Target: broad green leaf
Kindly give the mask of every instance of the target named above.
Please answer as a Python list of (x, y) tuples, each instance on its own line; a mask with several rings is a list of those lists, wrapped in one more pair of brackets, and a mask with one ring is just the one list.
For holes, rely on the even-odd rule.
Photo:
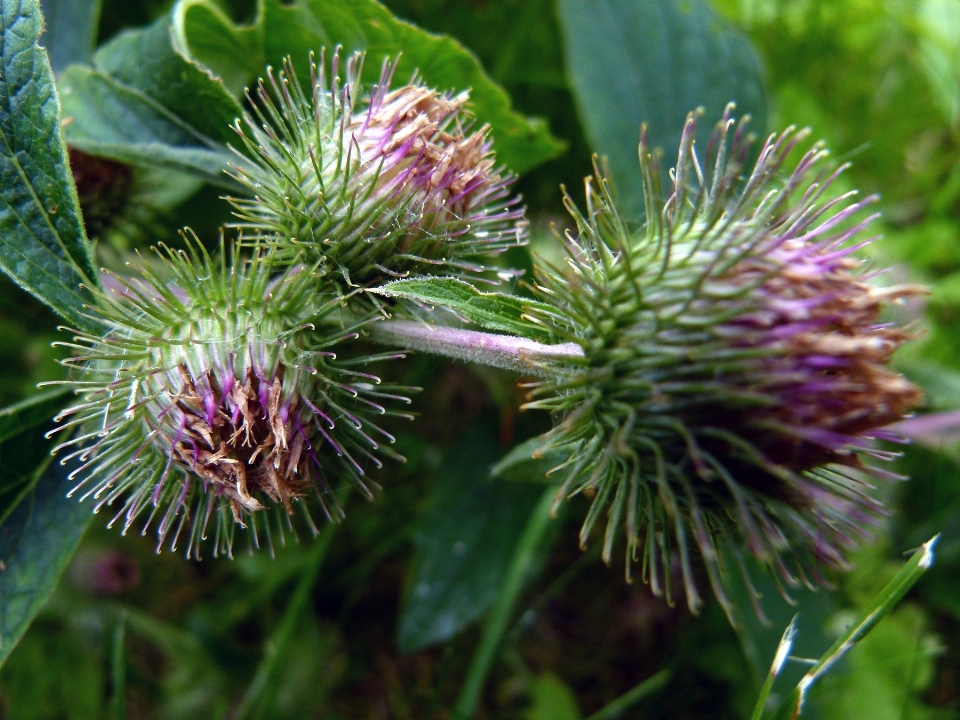
[(139, 164), (184, 171), (215, 184), (231, 186), (224, 171), (235, 157), (224, 148), (213, 143), (157, 104), (136, 91), (124, 86), (105, 74), (83, 66), (72, 66), (63, 75), (60, 82), (65, 111), (69, 114), (70, 124), (67, 128), (67, 139), (70, 144), (90, 154), (130, 164)]
[(99, 281), (81, 221), (78, 202), (60, 132), (60, 106), (46, 52), (37, 45), (42, 23), (37, 0), (13, 0), (0, 4), (0, 187), (3, 191), (0, 206), (0, 268), (20, 286), (48, 305), (71, 324), (83, 328), (90, 328), (96, 325), (83, 315), (83, 306), (90, 294), (80, 286), (97, 287)]
[[(460, 0), (385, 0), (386, 4), (394, 14), (434, 32), (458, 38), (478, 56), (492, 77), (499, 83), (517, 88), (537, 86), (566, 90), (560, 34), (551, 0), (496, 0), (484, 2), (464, 2)], [(514, 100), (520, 102), (518, 94), (512, 93)]]
[(0, 527), (4, 524), (22, 501), (30, 493), (50, 460), (50, 450), (54, 442), (46, 437), (46, 433), (53, 428), (52, 424), (46, 423), (42, 425), (28, 428), (0, 444)]
[[(257, 62), (279, 67), (285, 58), (291, 57), (296, 67), (305, 68), (309, 54), (342, 46), (345, 52), (366, 51), (365, 80), (376, 82), (383, 59), (401, 57), (395, 80), (402, 83), (416, 71), (427, 83), (442, 90), (471, 90), (471, 107), (479, 123), (490, 123), (498, 159), (518, 175), (559, 154), (565, 146), (554, 138), (541, 120), (526, 118), (512, 109), (508, 94), (490, 79), (475, 57), (451, 37), (433, 35), (393, 16), (384, 6), (374, 0), (262, 0), (254, 27), (229, 29), (226, 19), (209, 0), (182, 0), (174, 10), (176, 43), (183, 53), (210, 68), (233, 89), (252, 82), (264, 72)], [(228, 49), (231, 41), (243, 49), (238, 57)], [(263, 42), (258, 52), (257, 38)]]
[(85, 529), (93, 516), (88, 506), (65, 496), (70, 486), (66, 477), (70, 469), (55, 461), (50, 464), (33, 489), (19, 504), (4, 524), (0, 536), (0, 560), (4, 564), (0, 576), (0, 665), (5, 661), (51, 593), (76, 550)]
[(31, 489), (49, 460), (49, 451), (56, 441), (45, 436), (54, 426), (50, 419), (66, 404), (70, 389), (59, 388), (38, 395), (24, 401), (0, 410), (0, 527), (4, 523), (16, 506)]
[(238, 157), (225, 146), (236, 136), (230, 126), (243, 113), (239, 103), (227, 91), (222, 81), (179, 55), (172, 46), (169, 17), (164, 17), (145, 29), (124, 32), (99, 50), (94, 57), (93, 67), (73, 66), (64, 73), (60, 81), (65, 116), (70, 117), (65, 133), (70, 144), (88, 153), (132, 164), (151, 165), (187, 171), (213, 183), (228, 187), (233, 186), (224, 172), (230, 162), (236, 162)]
[(528, 307), (541, 304), (529, 299), (498, 293), (485, 293), (478, 290), (467, 282), (454, 278), (424, 277), (392, 282), (372, 291), (385, 296), (410, 300), (426, 305), (443, 307), (453, 311), (467, 320), (490, 330), (507, 333), (536, 340), (550, 340), (549, 334), (541, 330), (534, 324), (523, 319), (523, 314)]
[(215, 143), (223, 144), (234, 139), (236, 135), (230, 126), (241, 113), (239, 103), (227, 92), (220, 81), (212, 78), (206, 70), (186, 60), (177, 53), (172, 44), (170, 18), (165, 16), (146, 28), (122, 33), (97, 51), (94, 57), (94, 67), (127, 87), (134, 89), (167, 110), (200, 135)]
[(474, 430), (452, 451), (434, 479), (427, 508), (418, 525), (415, 537), (415, 551), (408, 583), (409, 589), (400, 617), (397, 643), (405, 653), (447, 640), (486, 612), (498, 596), (507, 566), (532, 510), (542, 492), (542, 487), (497, 481), (489, 479), (488, 468), (500, 454), (496, 441), (490, 437)]
[(235, 96), (240, 96), (245, 88), (264, 73), (266, 63), (263, 52), (262, 28), (259, 24), (244, 27), (238, 26), (215, 4), (207, 0), (180, 0), (174, 8), (172, 15), (173, 20), (172, 35), (174, 46), (181, 55), (208, 68), (212, 73), (222, 79), (229, 92)]
[(88, 62), (95, 46), (101, 9), (101, 0), (39, 0), (44, 20), (45, 29), (42, 41), (47, 50), (53, 71), (59, 75), (69, 64)]
[(728, 102), (736, 101), (738, 114), (752, 114), (754, 132), (764, 133), (767, 108), (760, 64), (748, 40), (718, 17), (705, 0), (559, 0), (558, 8), (565, 45), (566, 67), (581, 123), (595, 152), (608, 156), (611, 172), (625, 210), (634, 215), (642, 213), (642, 189), (637, 150), (641, 123), (646, 123), (651, 147), (664, 149), (664, 168), (673, 167), (686, 114), (701, 106), (706, 111), (698, 133), (698, 147), (705, 149), (710, 130)]

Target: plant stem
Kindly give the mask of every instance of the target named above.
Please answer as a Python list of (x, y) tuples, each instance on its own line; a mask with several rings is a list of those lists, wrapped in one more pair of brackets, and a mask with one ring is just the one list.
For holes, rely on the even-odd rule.
[(520, 337), (429, 325), (425, 323), (405, 320), (387, 320), (371, 324), (370, 331), (374, 340), (381, 343), (442, 355), (448, 357), (525, 373), (549, 376), (551, 374), (537, 361), (541, 359), (563, 359), (575, 361), (584, 359), (583, 349), (575, 343), (549, 345)]
[(551, 510), (556, 494), (556, 489), (549, 486), (535, 506), (518, 542), (496, 603), (484, 627), (480, 642), (475, 652), (463, 687), (454, 710), (454, 716), (462, 720), (468, 720), (473, 717), (486, 680), (507, 628), (517, 600), (529, 576), (529, 572), (551, 519)]
[(612, 720), (617, 717), (643, 699), (663, 687), (670, 678), (670, 670), (664, 669), (651, 676), (595, 713), (589, 716), (586, 720)]
[(298, 622), (308, 603), (310, 595), (319, 574), (319, 570), (336, 527), (335, 523), (328, 523), (316, 539), (301, 577), (278, 628), (266, 646), (263, 658), (234, 717), (238, 720), (249, 717), (262, 717), (275, 685), (279, 665), (294, 637)]
[(126, 667), (125, 636), (127, 621), (127, 615), (125, 611), (121, 611), (118, 616), (116, 625), (113, 632), (111, 646), (111, 677), (112, 691), (109, 703), (108, 712), (110, 720), (126, 720)]

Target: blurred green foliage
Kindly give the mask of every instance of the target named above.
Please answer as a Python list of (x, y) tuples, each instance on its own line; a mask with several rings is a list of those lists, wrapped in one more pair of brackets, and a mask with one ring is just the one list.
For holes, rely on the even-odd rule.
[[(0, 672), (0, 717), (13, 719), (94, 718), (449, 718), (479, 633), (476, 624), (504, 581), (497, 571), (541, 487), (515, 486), (484, 506), (483, 493), (501, 492), (484, 474), (510, 447), (545, 430), (544, 419), (518, 413), (522, 396), (511, 375), (417, 356), (404, 363), (401, 382), (424, 386), (416, 425), (391, 428), (408, 463), (378, 476), (385, 490), (374, 504), (349, 499), (348, 521), (320, 539), (303, 538), (268, 554), (190, 563), (171, 553), (156, 555), (150, 538), (120, 537), (94, 522), (56, 592)], [(713, 0), (712, 6), (753, 42), (765, 77), (769, 129), (807, 124), (828, 141), (837, 159), (855, 163), (844, 183), (881, 196), (883, 240), (870, 250), (880, 263), (896, 263), (894, 273), (931, 285), (929, 305), (898, 309), (924, 336), (900, 360), (902, 369), (926, 389), (931, 410), (960, 410), (960, 4), (953, 0)], [(697, 619), (652, 597), (645, 585), (625, 586), (619, 568), (608, 569), (576, 547), (576, 519), (585, 503), (575, 499), (571, 522), (557, 521), (555, 541), (537, 556), (542, 571), (527, 583), (481, 703), (480, 717), (568, 720), (589, 717), (662, 669), (671, 671), (666, 685), (620, 715), (649, 718), (747, 718), (783, 628), (796, 611), (768, 590), (764, 602), (772, 625), (750, 622), (738, 635), (714, 603)], [(884, 488), (893, 511), (877, 542), (854, 556), (854, 573), (837, 579), (837, 592), (798, 595), (800, 634), (795, 654), (816, 657), (902, 564), (900, 555), (941, 531), (939, 562), (900, 608), (859, 644), (813, 695), (804, 718), (918, 719), (960, 716), (960, 436), (946, 434), (908, 448), (899, 465), (912, 481)], [(392, 13), (432, 32), (449, 34), (469, 49), (522, 115), (541, 117), (567, 150), (533, 169), (518, 181), (537, 229), (562, 216), (559, 183), (575, 188), (589, 171), (591, 152), (568, 78), (560, 22), (553, 0), (386, 0)], [(99, 236), (101, 262), (110, 264), (124, 251), (188, 223), (212, 241), (225, 212), (218, 193), (182, 176), (135, 168), (132, 191), (108, 208)], [(5, 279), (0, 284), (0, 400), (8, 404), (31, 394), (36, 381), (58, 378), (55, 318)], [(161, 18), (172, 4), (155, 0), (105, 0), (100, 17), (99, 43)], [(238, 24), (254, 20), (253, 0), (216, 3)], [(782, 694), (806, 667), (792, 662), (773, 692)], [(435, 508), (460, 500), (463, 523)], [(122, 654), (113, 653), (113, 639), (124, 616)], [(434, 546), (460, 562), (424, 556)], [(0, 458), (7, 473), (19, 467)], [(430, 605), (415, 605), (422, 591)]]

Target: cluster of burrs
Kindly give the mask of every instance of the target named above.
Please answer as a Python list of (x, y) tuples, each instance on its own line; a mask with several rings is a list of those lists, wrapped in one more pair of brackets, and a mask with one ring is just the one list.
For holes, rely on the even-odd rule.
[(75, 354), (65, 362), (79, 400), (59, 417), (64, 462), (74, 462), (75, 493), (110, 511), (125, 530), (156, 528), (160, 545), (185, 543), (188, 556), (199, 557), (204, 539), (214, 537), (214, 553), (230, 555), (237, 528), (246, 528), (253, 547), (293, 531), (292, 515), (302, 509), (307, 526), (316, 529), (303, 498), (315, 495), (328, 518), (342, 514), (337, 490), (352, 485), (370, 495), (366, 473), (387, 458), (404, 459), (389, 448), (394, 439), (377, 418), (398, 414), (413, 388), (386, 386), (368, 367), (403, 354), (367, 352), (361, 339), (367, 326), (384, 315), (362, 290), (382, 280), (416, 273), (483, 271), (483, 260), (525, 240), (524, 213), (507, 194), (511, 177), (496, 166), (486, 126), (471, 132), (466, 110), (467, 94), (446, 95), (417, 80), (390, 89), (395, 66), (385, 62), (379, 82), (366, 92), (360, 82), (362, 55), (349, 59), (341, 82), (339, 57), (334, 55), (329, 70), (311, 61), (309, 88), (303, 88), (289, 63), (277, 76), (271, 72), (249, 99), (251, 111), (235, 124), (244, 149), (231, 173), (247, 192), (233, 199), (242, 239), (213, 259), (196, 238), (184, 233), (185, 249), (157, 248), (155, 261), (131, 263), (129, 276), (108, 276), (87, 313), (100, 332), (78, 332), (68, 345)]
[[(489, 348), (518, 352), (536, 376), (526, 407), (547, 410), (557, 419), (539, 451), (557, 459), (558, 502), (581, 492), (593, 498), (580, 537), (584, 545), (604, 515), (603, 557), (609, 562), (618, 537), (625, 536), (628, 578), (635, 561), (655, 593), (669, 595), (675, 557), (690, 609), (700, 608), (693, 555), (699, 555), (713, 591), (732, 618), (725, 580), (738, 567), (750, 588), (747, 555), (764, 564), (783, 587), (824, 582), (823, 569), (844, 567), (846, 554), (884, 511), (871, 492), (870, 479), (887, 475), (872, 462), (892, 456), (876, 443), (895, 439), (885, 428), (919, 404), (920, 392), (888, 366), (892, 355), (910, 333), (881, 319), (886, 304), (922, 293), (916, 286), (882, 287), (856, 252), (869, 242), (861, 212), (876, 199), (835, 193), (833, 182), (844, 168), (831, 169), (821, 144), (802, 149), (807, 133), (791, 130), (770, 137), (752, 163), (744, 122), (735, 123), (728, 108), (701, 160), (694, 146), (696, 114), (687, 121), (666, 197), (654, 154), (640, 141), (646, 219), (634, 226), (620, 212), (604, 172), (587, 179), (585, 210), (564, 198), (577, 228), (564, 236), (565, 264), (537, 260), (532, 300), (515, 321), (531, 328), (526, 338), (431, 331), (423, 316), (367, 337), (480, 361)], [(380, 287), (399, 278), (441, 274), (467, 280), (487, 270), (492, 257), (525, 240), (526, 220), (508, 188), (513, 178), (496, 166), (487, 127), (470, 130), (465, 94), (441, 94), (416, 79), (391, 90), (396, 65), (385, 61), (377, 84), (362, 90), (362, 56), (341, 65), (311, 62), (309, 83), (304, 87), (288, 63), (248, 96), (250, 113), (235, 125), (243, 146), (231, 174), (246, 191), (231, 200), (244, 241), (214, 260), (192, 239), (185, 250), (159, 249), (160, 263), (133, 265), (134, 276), (109, 278), (88, 313), (104, 332), (76, 334), (69, 382), (81, 398), (62, 415), (63, 446), (76, 461), (77, 492), (113, 509), (124, 529), (156, 527), (161, 543), (185, 537), (189, 555), (199, 555), (202, 540), (214, 532), (216, 552), (230, 553), (237, 527), (247, 527), (255, 545), (292, 529), (291, 514), (314, 494), (329, 517), (341, 513), (336, 494), (345, 481), (369, 494), (367, 471), (391, 456), (392, 437), (376, 418), (396, 414), (411, 389), (386, 386), (368, 367), (399, 353), (368, 354), (362, 340), (372, 325), (398, 309)], [(485, 352), (452, 347), (460, 337)]]

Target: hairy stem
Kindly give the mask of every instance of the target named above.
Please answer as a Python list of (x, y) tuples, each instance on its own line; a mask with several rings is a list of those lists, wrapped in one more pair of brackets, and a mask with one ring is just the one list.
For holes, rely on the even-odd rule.
[(519, 337), (430, 325), (420, 322), (401, 320), (390, 320), (373, 323), (371, 327), (372, 338), (378, 342), (515, 371), (549, 377), (549, 372), (539, 361), (545, 359), (566, 359), (574, 361), (584, 358), (582, 347), (574, 343), (550, 345)]

